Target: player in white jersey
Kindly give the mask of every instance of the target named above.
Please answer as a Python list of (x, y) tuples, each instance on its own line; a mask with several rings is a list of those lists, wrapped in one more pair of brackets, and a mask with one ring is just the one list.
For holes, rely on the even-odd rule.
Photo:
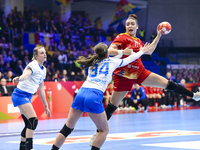
[(41, 47), (35, 47), (33, 51), (33, 56), (32, 60), (34, 60), (28, 64), (24, 70), (22, 75), (14, 78), (12, 82), (19, 82), (13, 93), (11, 99), (12, 97), (13, 104), (14, 106), (19, 108), (20, 112), (25, 123), (25, 126), (21, 133), (21, 137), (20, 150), (31, 150), (33, 147), (33, 135), (38, 123), (38, 120), (35, 112), (31, 103), (32, 94), (34, 94), (37, 90), (39, 86), (39, 91), (40, 97), (43, 103), (47, 116), (50, 117), (50, 113), (46, 99), (44, 88), (44, 80), (46, 76), (46, 69), (43, 65), (44, 61), (46, 61), (46, 52), (43, 46), (39, 46)]
[[(73, 102), (69, 113), (68, 118), (65, 124), (57, 136), (53, 146), (52, 145), (52, 150), (57, 150), (61, 147), (64, 142), (66, 137), (71, 133), (76, 123), (83, 113), (87, 111), (89, 116), (95, 124), (99, 131), (98, 135), (95, 139), (92, 146), (91, 150), (99, 150), (103, 144), (106, 138), (108, 131), (108, 124), (106, 115), (102, 104), (103, 94), (111, 80), (113, 72), (116, 68), (124, 66), (135, 60), (145, 53), (149, 50), (149, 44), (147, 43), (141, 48), (139, 52), (131, 55), (125, 59), (113, 58), (108, 57), (107, 45), (103, 43), (99, 43), (94, 47), (95, 55), (87, 58), (81, 56), (77, 62), (82, 65), (82, 70), (89, 67), (89, 71), (87, 79), (83, 84), (76, 96)], [(124, 51), (131, 51), (128, 46)], [(122, 55), (122, 51), (119, 51), (120, 58)]]

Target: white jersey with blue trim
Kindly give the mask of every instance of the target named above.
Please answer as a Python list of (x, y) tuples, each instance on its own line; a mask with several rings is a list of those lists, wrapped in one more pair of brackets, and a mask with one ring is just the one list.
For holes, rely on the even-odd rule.
[[(139, 58), (140, 56), (144, 54), (143, 51), (139, 51), (139, 52), (132, 54), (127, 57), (123, 59), (119, 59), (118, 55), (114, 57), (110, 57), (103, 60), (98, 63), (96, 63), (93, 67), (89, 67), (88, 71), (88, 75), (87, 80), (83, 83), (82, 87), (98, 89), (102, 91), (103, 92), (105, 91), (109, 83), (111, 82), (113, 73), (114, 70), (119, 67), (125, 66), (131, 62)], [(121, 54), (120, 58), (122, 56)]]
[(111, 82), (112, 78), (113, 71), (118, 67), (120, 67), (123, 61), (123, 59), (119, 59), (110, 57), (103, 60), (98, 63), (96, 63), (93, 67), (89, 67), (88, 71), (88, 75), (87, 80), (83, 83), (82, 87), (93, 88), (98, 89), (104, 92), (106, 89), (109, 83)]
[(39, 86), (39, 84), (43, 82), (43, 81), (46, 77), (46, 69), (43, 65), (42, 68), (36, 60), (34, 60), (28, 64), (24, 70), (23, 73), (24, 74), (28, 67), (29, 68), (32, 70), (32, 74), (25, 80), (24, 81), (20, 81), (17, 86), (17, 88), (18, 88), (23, 91), (33, 94), (36, 93), (37, 89)]

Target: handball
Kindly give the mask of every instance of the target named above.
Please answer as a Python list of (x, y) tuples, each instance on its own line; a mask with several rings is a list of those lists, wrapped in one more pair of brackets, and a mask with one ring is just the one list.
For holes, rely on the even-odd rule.
[(158, 29), (162, 31), (160, 32), (165, 35), (170, 33), (172, 28), (170, 23), (165, 21), (163, 22), (162, 22), (158, 25)]

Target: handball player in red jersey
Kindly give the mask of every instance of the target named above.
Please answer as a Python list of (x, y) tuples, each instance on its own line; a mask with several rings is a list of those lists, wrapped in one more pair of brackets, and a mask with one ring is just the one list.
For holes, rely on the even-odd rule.
[[(184, 95), (192, 97), (196, 101), (200, 100), (200, 92), (196, 93), (194, 93), (188, 90), (182, 86), (172, 81), (169, 81), (165, 78), (146, 69), (145, 69), (140, 57), (131, 63), (123, 67), (117, 68), (114, 72), (114, 91), (111, 99), (109, 103), (106, 107), (105, 110), (107, 117), (108, 121), (109, 120), (113, 113), (117, 108), (119, 104), (121, 101), (131, 89), (132, 85), (136, 83), (144, 85), (153, 87), (157, 87), (165, 89), (170, 90), (178, 94)], [(109, 55), (112, 55), (123, 54), (122, 58), (126, 57), (132, 53), (136, 53), (141, 49), (139, 48), (144, 46), (144, 45), (140, 39), (136, 37), (136, 33), (139, 26), (138, 24), (137, 17), (135, 14), (130, 14), (126, 21), (125, 25), (126, 29), (126, 32), (118, 35), (117, 36), (112, 43), (108, 49)], [(162, 34), (158, 27), (157, 28), (157, 35), (153, 41), (150, 45), (149, 55), (151, 55), (154, 51), (160, 39)], [(97, 131), (92, 137), (90, 141), (90, 146), (98, 133), (98, 129)], [(129, 53), (128, 53), (124, 51), (123, 50), (128, 47), (134, 51), (129, 51)]]

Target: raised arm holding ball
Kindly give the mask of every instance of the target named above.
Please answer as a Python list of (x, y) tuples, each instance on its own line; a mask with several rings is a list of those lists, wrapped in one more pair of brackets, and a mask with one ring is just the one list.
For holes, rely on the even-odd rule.
[[(180, 94), (192, 97), (195, 100), (200, 100), (200, 92), (196, 93), (194, 93), (188, 90), (175, 82), (169, 81), (165, 78), (146, 69), (145, 69), (140, 57), (133, 62), (123, 67), (117, 68), (114, 72), (114, 90), (113, 94), (109, 103), (106, 107), (105, 110), (108, 121), (109, 120), (113, 113), (117, 108), (119, 104), (121, 101), (131, 89), (132, 85), (138, 83), (136, 84), (141, 84), (146, 86), (157, 87), (165, 89), (170, 90), (178, 94)], [(137, 17), (135, 14), (130, 14), (126, 21), (125, 28), (126, 26), (126, 33), (122, 33), (117, 36), (112, 43), (109, 48), (108, 51), (110, 55), (118, 55), (116, 54), (121, 53), (123, 54), (122, 58), (124, 58), (131, 54), (132, 53), (126, 53), (122, 50), (131, 45), (130, 49), (132, 49), (136, 53), (140, 51), (140, 47), (143, 47), (144, 45), (141, 40), (136, 37), (136, 33), (139, 26), (138, 24)], [(154, 51), (159, 41), (162, 34), (161, 30), (163, 33), (162, 26), (158, 25), (157, 30), (157, 35), (156, 37), (150, 45), (150, 49), (148, 54), (151, 55)], [(90, 141), (90, 145), (92, 145), (93, 141), (98, 133), (98, 129), (97, 131), (92, 137)]]

